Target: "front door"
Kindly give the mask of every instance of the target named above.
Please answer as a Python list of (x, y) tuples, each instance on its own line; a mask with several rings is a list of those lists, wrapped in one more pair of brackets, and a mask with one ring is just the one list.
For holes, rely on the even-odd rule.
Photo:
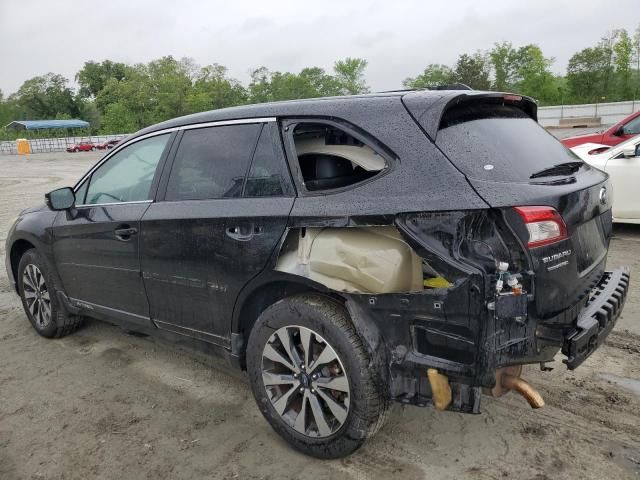
[(632, 157), (625, 157), (622, 155), (608, 160), (605, 165), (605, 171), (609, 174), (613, 191), (613, 216), (617, 219), (640, 219), (640, 203), (637, 199), (638, 184), (637, 180), (640, 176), (640, 142), (636, 142), (636, 156)]
[(151, 203), (157, 183), (158, 167), (167, 149), (171, 135), (163, 134), (138, 141), (118, 151), (96, 169), (76, 190), (76, 208), (58, 213), (53, 226), (53, 249), (55, 259), (65, 292), (72, 300), (97, 313), (141, 323), (148, 324), (149, 309), (141, 276), (139, 254), (139, 241), (140, 219)]
[(181, 138), (170, 173), (167, 177), (165, 199), (151, 205), (141, 219), (142, 269), (153, 321), (160, 327), (223, 345), (228, 343), (230, 319), (238, 293), (247, 282), (262, 271), (284, 232), (293, 202), (293, 191), (274, 122), (212, 126), (186, 130)]

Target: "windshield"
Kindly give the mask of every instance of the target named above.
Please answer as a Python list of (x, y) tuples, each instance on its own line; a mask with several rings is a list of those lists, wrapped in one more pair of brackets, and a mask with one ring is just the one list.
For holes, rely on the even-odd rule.
[[(534, 174), (568, 162), (580, 162), (580, 159), (541, 127), (523, 111), (515, 106), (491, 105), (477, 103), (457, 106), (450, 109), (443, 116), (437, 136), (436, 143), (455, 165), (468, 177), (486, 181), (527, 183)], [(566, 170), (556, 169), (559, 176), (566, 174)]]

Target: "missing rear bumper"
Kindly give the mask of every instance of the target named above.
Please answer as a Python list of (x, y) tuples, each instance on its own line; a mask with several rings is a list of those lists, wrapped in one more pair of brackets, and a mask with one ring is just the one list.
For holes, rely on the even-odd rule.
[(577, 319), (576, 328), (565, 340), (562, 350), (568, 358), (563, 361), (570, 370), (577, 368), (598, 348), (610, 333), (621, 313), (628, 291), (630, 279), (630, 272), (628, 267), (621, 267), (611, 272), (606, 272), (596, 287), (592, 290), (590, 298), (585, 308)]

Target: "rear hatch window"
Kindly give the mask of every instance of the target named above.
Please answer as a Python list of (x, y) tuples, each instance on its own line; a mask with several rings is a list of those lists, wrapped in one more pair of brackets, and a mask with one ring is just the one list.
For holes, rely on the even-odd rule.
[[(523, 183), (535, 182), (541, 176), (547, 180), (551, 177), (560, 177), (575, 173), (578, 169), (589, 168), (574, 154), (541, 127), (526, 113), (516, 106), (489, 104), (475, 102), (461, 104), (448, 109), (442, 117), (436, 140), (437, 145), (468, 178), (494, 182)], [(557, 167), (569, 163), (573, 168)]]

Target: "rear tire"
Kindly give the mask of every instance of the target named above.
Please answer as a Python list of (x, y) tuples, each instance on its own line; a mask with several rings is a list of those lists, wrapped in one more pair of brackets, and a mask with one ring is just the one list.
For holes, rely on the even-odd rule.
[(17, 279), (20, 295), (25, 312), (34, 329), (41, 335), (48, 338), (60, 338), (77, 330), (82, 323), (83, 317), (67, 314), (63, 309), (58, 299), (54, 280), (46, 263), (38, 251), (34, 249), (30, 249), (21, 257), (17, 271)]
[[(389, 400), (377, 378), (381, 375), (370, 363), (370, 356), (357, 333), (344, 307), (333, 299), (317, 294), (305, 294), (284, 299), (268, 307), (259, 317), (251, 332), (247, 347), (247, 367), (254, 396), (263, 415), (277, 433), (298, 451), (315, 457), (327, 459), (347, 456), (362, 446), (366, 439), (375, 434), (383, 425), (389, 408)], [(278, 355), (284, 358), (289, 367), (280, 362)], [(284, 345), (291, 340), (288, 349)]]

